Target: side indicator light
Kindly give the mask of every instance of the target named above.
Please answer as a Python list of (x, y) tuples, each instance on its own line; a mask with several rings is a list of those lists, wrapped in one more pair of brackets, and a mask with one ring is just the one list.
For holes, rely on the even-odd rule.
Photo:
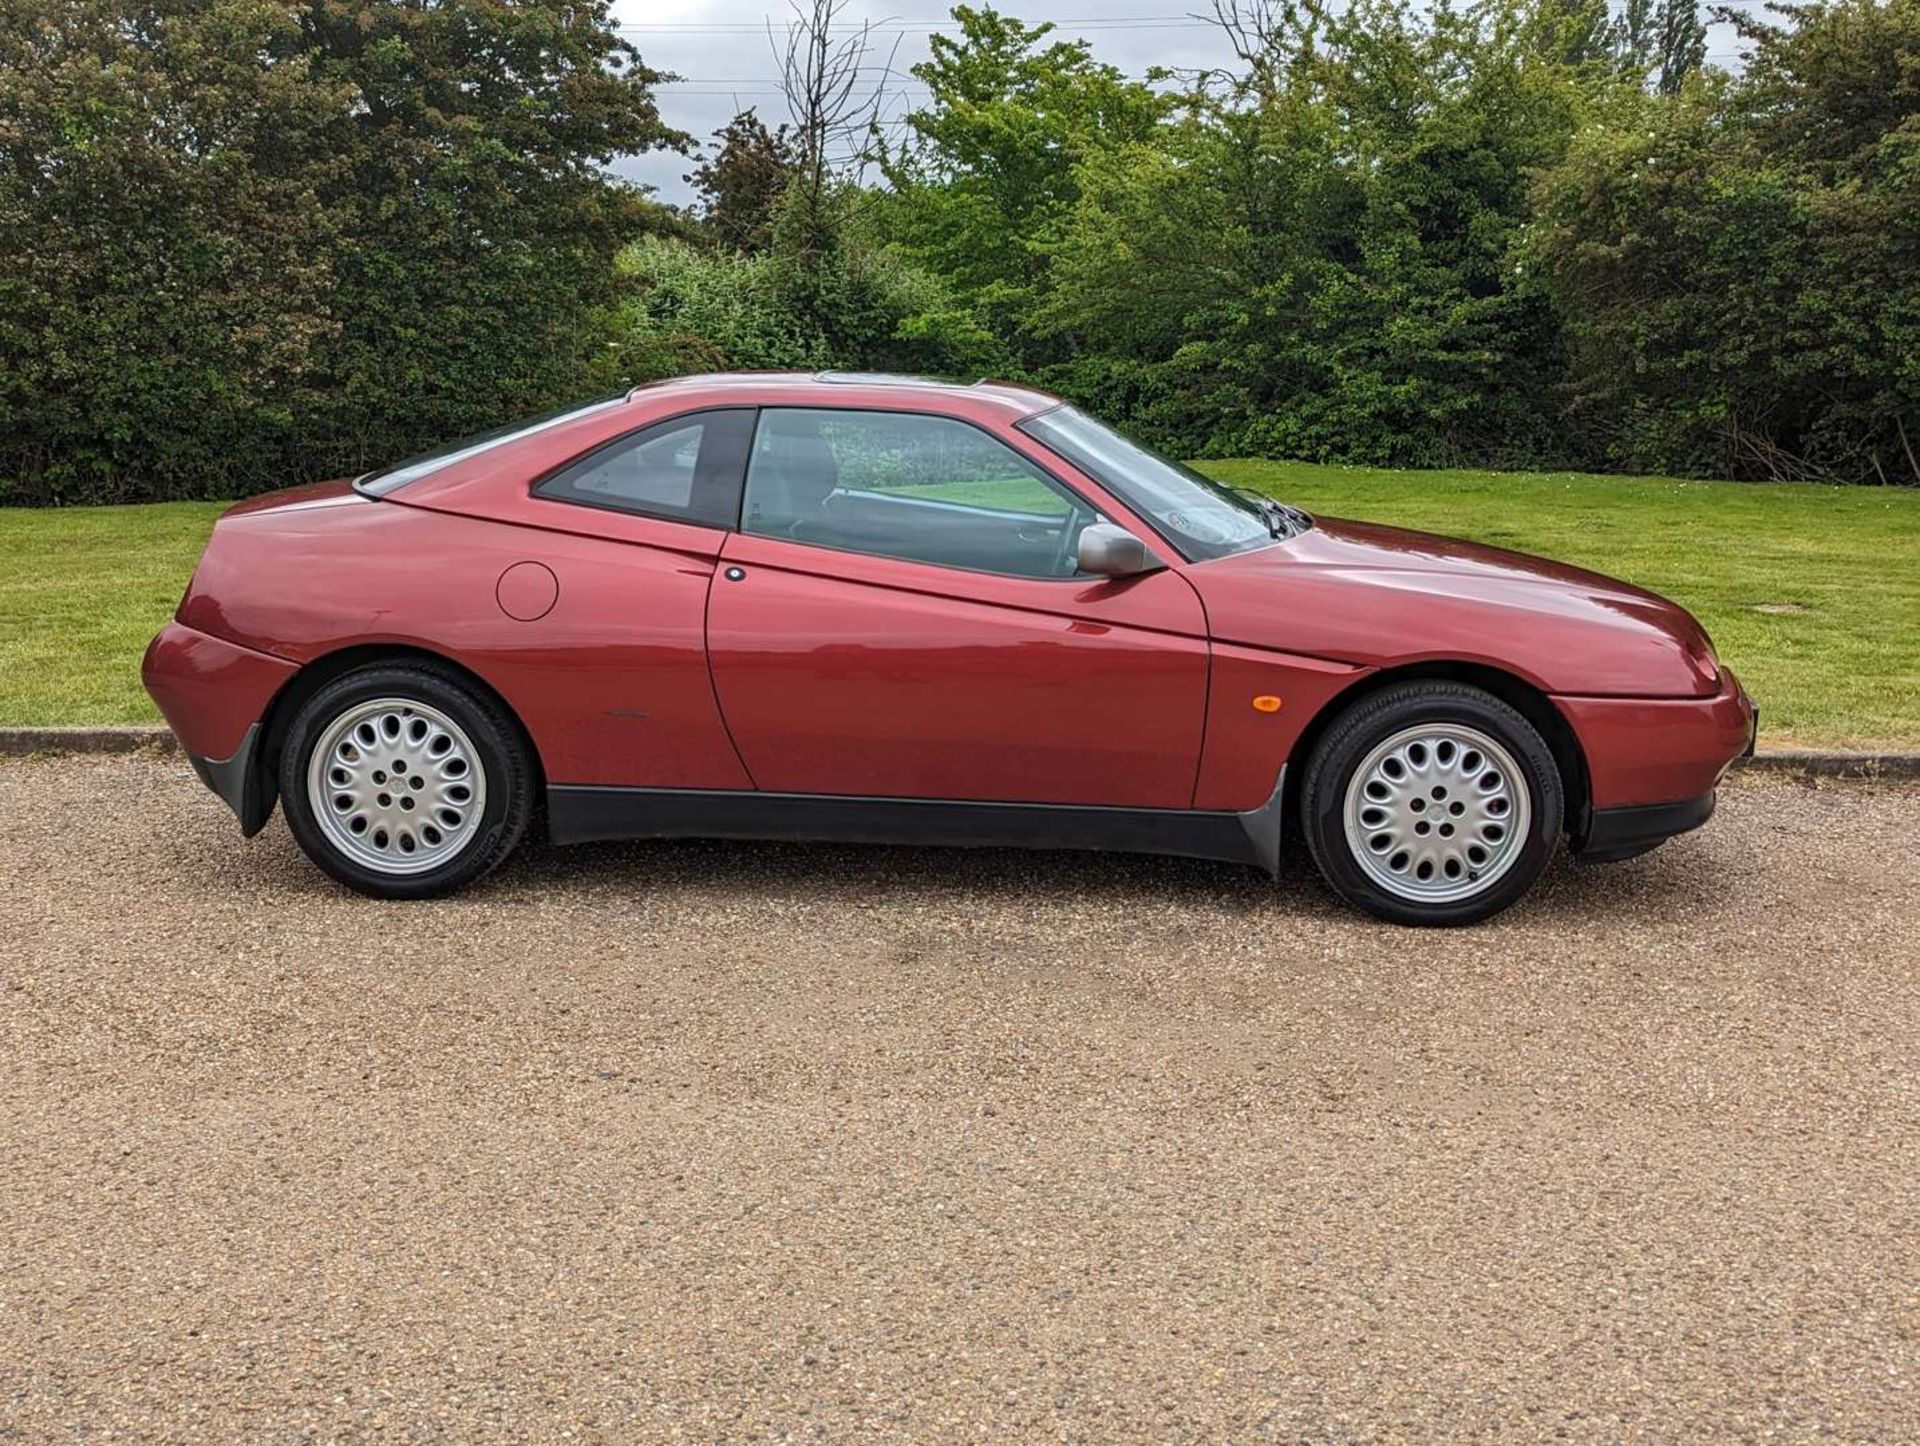
[(1257, 695), (1252, 700), (1252, 705), (1255, 710), (1264, 713), (1277, 713), (1282, 708), (1282, 698), (1272, 695)]

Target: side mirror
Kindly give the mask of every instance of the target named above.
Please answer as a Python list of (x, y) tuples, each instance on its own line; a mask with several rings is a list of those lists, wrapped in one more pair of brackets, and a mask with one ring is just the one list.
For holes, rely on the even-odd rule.
[(1093, 522), (1080, 532), (1077, 549), (1077, 563), (1079, 570), (1085, 573), (1110, 577), (1132, 576), (1155, 569), (1160, 565), (1140, 540), (1123, 528), (1108, 522)]

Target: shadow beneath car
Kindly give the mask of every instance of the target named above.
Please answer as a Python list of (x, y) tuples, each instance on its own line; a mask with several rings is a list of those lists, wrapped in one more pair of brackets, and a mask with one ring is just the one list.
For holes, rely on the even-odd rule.
[[(549, 894), (640, 884), (653, 889), (697, 888), (824, 904), (853, 904), (910, 892), (945, 901), (958, 895), (990, 902), (1046, 903), (1064, 900), (1282, 911), (1299, 916), (1364, 918), (1341, 903), (1322, 882), (1303, 845), (1285, 847), (1278, 881), (1243, 865), (1162, 855), (998, 848), (915, 847), (755, 841), (653, 840), (610, 844), (529, 847), (482, 887)], [(1629, 862), (1587, 865), (1560, 851), (1530, 895), (1501, 918), (1538, 923), (1614, 921), (1627, 911), (1638, 917), (1683, 912), (1716, 887), (1703, 851), (1683, 841)]]
[[(1126, 896), (1149, 892), (1164, 896), (1170, 891), (1216, 902), (1271, 900), (1276, 885), (1254, 868), (1222, 862), (1157, 855), (1079, 851), (722, 840), (648, 840), (618, 843), (529, 847), (495, 877), (504, 887), (569, 888), (641, 880), (650, 886), (718, 888), (829, 900), (843, 894), (864, 896), (875, 888), (924, 891), (935, 894)], [(1308, 894), (1322, 887), (1305, 857), (1284, 861), (1281, 888)]]
[[(1286, 844), (1277, 882), (1248, 866), (1174, 856), (1040, 849), (859, 845), (835, 843), (678, 839), (558, 846), (529, 842), (498, 871), (454, 897), (469, 902), (571, 899), (590, 906), (595, 895), (681, 892), (735, 894), (743, 900), (849, 907), (919, 895), (930, 904), (960, 900), (1041, 907), (1090, 901), (1125, 908), (1183, 908), (1273, 912), (1299, 919), (1365, 921), (1365, 915), (1342, 904), (1324, 884), (1299, 840)], [(1686, 837), (1638, 859), (1589, 866), (1560, 851), (1532, 893), (1489, 925), (1508, 923), (1556, 927), (1684, 915), (1725, 892), (1727, 882), (1702, 841)], [(242, 850), (209, 846), (196, 851), (201, 874), (210, 853), (216, 874), (231, 886), (271, 886), (304, 894), (345, 892), (301, 855), (282, 820)]]

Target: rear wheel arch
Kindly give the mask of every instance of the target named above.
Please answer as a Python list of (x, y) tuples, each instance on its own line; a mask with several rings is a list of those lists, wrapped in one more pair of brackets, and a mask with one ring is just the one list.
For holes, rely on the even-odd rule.
[(537, 798), (544, 795), (546, 782), (542, 757), (522, 719), (497, 688), (468, 666), (432, 649), (400, 644), (365, 644), (346, 647), (313, 659), (283, 684), (262, 715), (260, 740), (252, 766), (254, 787), (258, 792), (257, 826), (263, 826), (277, 799), (281, 754), (289, 726), (305, 702), (332, 681), (360, 668), (375, 665), (425, 664), (452, 674), (493, 702), (513, 725), (533, 771)]
[(1577, 842), (1585, 837), (1590, 819), (1590, 778), (1584, 751), (1572, 727), (1543, 691), (1518, 675), (1488, 665), (1448, 660), (1432, 660), (1381, 669), (1367, 674), (1327, 701), (1311, 720), (1291, 748), (1290, 760), (1298, 766), (1288, 769), (1284, 817), (1297, 818), (1305, 766), (1328, 728), (1342, 715), (1364, 699), (1399, 684), (1418, 681), (1447, 681), (1480, 688), (1512, 707), (1538, 731), (1554, 757), (1566, 802), (1565, 831)]

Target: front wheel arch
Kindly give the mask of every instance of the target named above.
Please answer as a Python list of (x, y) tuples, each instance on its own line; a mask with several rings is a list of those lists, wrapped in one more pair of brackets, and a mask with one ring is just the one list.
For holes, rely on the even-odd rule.
[(1480, 688), (1516, 710), (1541, 734), (1558, 768), (1565, 804), (1564, 831), (1577, 845), (1586, 837), (1591, 817), (1591, 781), (1584, 750), (1575, 731), (1544, 691), (1519, 676), (1488, 665), (1452, 660), (1432, 660), (1384, 668), (1365, 675), (1323, 703), (1290, 749), (1290, 760), (1299, 766), (1287, 768), (1284, 818), (1298, 819), (1305, 766), (1328, 728), (1349, 709), (1375, 693), (1412, 681), (1448, 681)]
[(545, 796), (546, 781), (542, 757), (519, 714), (494, 686), (468, 666), (447, 655), (424, 647), (395, 644), (363, 644), (345, 647), (313, 659), (284, 683), (261, 717), (259, 742), (250, 765), (249, 806), (242, 818), (243, 832), (250, 838), (267, 823), (278, 800), (278, 782), (282, 752), (288, 727), (305, 702), (333, 680), (358, 669), (375, 664), (426, 663), (458, 673), (464, 682), (490, 699), (514, 726), (533, 773), (537, 800)]

